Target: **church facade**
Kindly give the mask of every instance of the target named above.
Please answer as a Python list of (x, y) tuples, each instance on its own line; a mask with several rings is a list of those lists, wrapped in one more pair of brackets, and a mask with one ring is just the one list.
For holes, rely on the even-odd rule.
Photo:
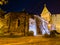
[[(40, 20), (37, 18), (34, 17), (34, 14), (29, 14), (26, 12), (23, 11), (22, 12), (9, 12), (10, 13), (4, 14), (4, 12), (1, 13), (1, 11), (0, 11), (0, 35), (20, 35), (20, 36), (28, 36), (29, 34), (34, 34), (35, 33), (35, 35), (40, 35), (41, 33), (39, 25), (40, 26)], [(53, 23), (54, 25), (56, 25), (56, 30), (59, 32), (60, 32), (60, 14), (51, 14), (47, 8), (46, 5), (44, 5), (44, 8), (41, 14), (40, 14), (42, 18), (51, 23)], [(31, 25), (30, 24), (32, 24), (33, 28), (30, 28)], [(29, 20), (32, 20), (31, 23), (29, 22)], [(33, 29), (33, 31), (31, 29)], [(2, 16), (3, 15), (3, 16)], [(34, 25), (34, 26), (33, 25)], [(35, 31), (34, 31), (35, 30)]]
[(49, 22), (55, 25), (56, 27), (57, 32), (60, 32), (60, 14), (51, 14), (51, 11), (50, 13), (46, 6), (46, 5), (45, 3), (44, 8), (41, 14), (40, 14), (42, 18), (43, 18)]
[[(22, 12), (10, 12), (10, 13), (5, 14), (3, 17), (5, 18), (2, 18), (0, 17), (1, 20), (0, 20), (0, 32), (3, 32), (1, 33), (2, 35), (19, 35), (19, 36), (27, 36), (31, 34), (33, 35), (34, 33), (36, 33), (36, 34), (40, 34), (40, 28), (38, 27), (38, 25), (39, 24), (38, 21), (37, 21), (38, 19), (37, 18), (34, 18), (34, 14), (29, 14), (23, 11)], [(35, 20), (35, 22), (33, 21), (31, 22), (31, 24), (34, 24), (36, 27), (33, 28), (33, 30), (36, 30), (35, 32), (31, 30), (31, 31), (29, 31), (30, 29), (29, 27), (31, 26), (29, 25), (29, 20), (31, 18), (32, 20)], [(35, 25), (34, 23), (36, 23)], [(2, 20), (4, 20), (2, 21)], [(35, 29), (35, 28), (37, 28)], [(32, 25), (33, 26), (33, 25)], [(2, 28), (3, 27), (3, 28)]]

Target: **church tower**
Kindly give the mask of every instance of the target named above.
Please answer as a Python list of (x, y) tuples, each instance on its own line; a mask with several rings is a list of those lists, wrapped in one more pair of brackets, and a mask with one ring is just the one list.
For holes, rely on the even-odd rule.
[(46, 6), (46, 4), (44, 4), (44, 8), (41, 14), (41, 17), (48, 21), (52, 20), (51, 19), (51, 14), (48, 10)]

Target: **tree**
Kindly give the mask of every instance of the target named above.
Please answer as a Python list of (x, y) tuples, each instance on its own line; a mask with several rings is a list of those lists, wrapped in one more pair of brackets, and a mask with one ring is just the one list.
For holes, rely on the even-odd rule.
[(1, 0), (0, 3), (0, 5), (3, 5), (8, 3), (8, 0)]
[(6, 15), (5, 11), (3, 11), (0, 7), (0, 18), (4, 18), (5, 13)]

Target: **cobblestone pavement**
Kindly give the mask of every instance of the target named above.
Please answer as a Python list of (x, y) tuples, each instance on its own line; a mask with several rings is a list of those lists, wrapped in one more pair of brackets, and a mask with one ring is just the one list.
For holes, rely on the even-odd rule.
[(23, 37), (11, 38), (0, 38), (0, 45), (60, 45), (60, 37), (47, 38), (45, 37), (39, 36), (33, 37), (35, 36), (31, 36), (27, 37)]

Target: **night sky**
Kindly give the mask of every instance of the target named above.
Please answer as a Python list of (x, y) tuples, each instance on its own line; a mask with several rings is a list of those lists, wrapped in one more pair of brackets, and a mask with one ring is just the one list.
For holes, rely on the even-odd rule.
[(8, 3), (6, 5), (2, 5), (2, 7), (0, 4), (0, 9), (1, 7), (4, 11), (9, 12), (19, 12), (23, 10), (24, 8), (28, 13), (39, 14), (42, 12), (44, 5), (45, 3), (49, 11), (53, 14), (55, 14), (60, 13), (60, 0), (8, 0)]

